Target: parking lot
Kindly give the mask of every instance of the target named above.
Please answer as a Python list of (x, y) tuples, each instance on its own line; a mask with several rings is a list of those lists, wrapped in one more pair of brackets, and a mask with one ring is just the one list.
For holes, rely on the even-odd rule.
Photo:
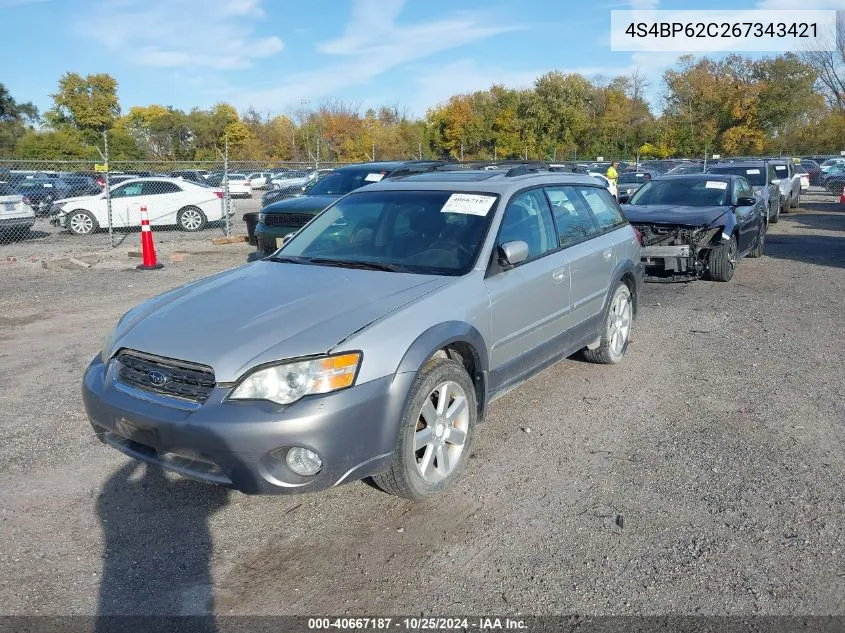
[[(246, 262), (251, 250), (246, 244), (209, 245), (220, 229), (191, 234), (157, 231), (154, 238), (166, 268), (155, 272), (138, 272), (125, 250), (137, 248), (140, 233), (128, 232), (121, 248), (108, 250), (108, 234), (80, 238), (54, 232), (2, 247), (0, 310), (0, 435), (0, 514), (0, 590), (7, 614), (216, 614), (411, 613), (832, 614), (845, 609), (845, 487), (845, 405), (842, 398), (845, 352), (840, 318), (845, 308), (845, 212), (833, 197), (815, 194), (770, 229), (763, 259), (742, 259), (732, 282), (648, 285), (628, 355), (620, 366), (598, 366), (568, 358), (493, 404), (477, 438), (466, 474), (451, 490), (425, 504), (399, 500), (360, 482), (307, 496), (251, 497), (160, 473), (97, 443), (88, 425), (79, 393), (82, 372), (119, 316), (140, 301), (182, 283)], [(91, 268), (43, 268), (37, 260), (98, 252), (102, 261)], [(244, 233), (239, 214), (257, 207), (256, 201), (238, 201), (233, 233)], [(170, 262), (170, 253), (187, 250), (183, 261)]]

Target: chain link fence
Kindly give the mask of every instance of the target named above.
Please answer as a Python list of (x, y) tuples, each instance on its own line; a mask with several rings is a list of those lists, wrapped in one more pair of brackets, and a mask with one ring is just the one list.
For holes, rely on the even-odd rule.
[(0, 256), (5, 247), (35, 242), (60, 245), (66, 240), (87, 241), (92, 249), (114, 248), (137, 240), (143, 207), (154, 231), (176, 231), (207, 237), (247, 234), (243, 215), (255, 214), (268, 200), (261, 200), (269, 192), (280, 198), (302, 188), (336, 165), (329, 163), (269, 163), (265, 161), (230, 161), (224, 154), (219, 161), (115, 161), (98, 163), (75, 161), (0, 160)]

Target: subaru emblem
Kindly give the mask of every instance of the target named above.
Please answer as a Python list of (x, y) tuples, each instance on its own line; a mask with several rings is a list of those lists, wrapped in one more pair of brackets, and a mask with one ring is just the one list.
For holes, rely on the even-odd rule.
[(149, 372), (148, 376), (152, 385), (157, 386), (162, 386), (167, 382), (168, 378), (165, 374), (159, 371), (155, 370)]

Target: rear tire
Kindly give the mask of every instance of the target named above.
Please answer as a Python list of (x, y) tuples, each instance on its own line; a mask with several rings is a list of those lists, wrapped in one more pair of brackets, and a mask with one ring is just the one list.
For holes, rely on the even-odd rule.
[(796, 209), (800, 207), (800, 190), (796, 195), (791, 206), (791, 208), (796, 208)]
[(410, 499), (423, 499), (441, 492), (450, 486), (459, 476), (471, 451), (477, 417), (476, 395), (472, 380), (462, 365), (454, 360), (437, 357), (431, 359), (420, 369), (412, 387), (400, 422), (396, 444), (389, 470), (373, 476), (373, 482), (385, 492)]
[(710, 250), (708, 259), (710, 276), (713, 281), (727, 282), (731, 280), (735, 271), (737, 261), (738, 249), (736, 236), (732, 235), (729, 241)]
[(181, 208), (177, 215), (177, 224), (181, 230), (188, 232), (196, 232), (202, 230), (207, 225), (207, 219), (202, 210), (194, 206)]
[(628, 347), (633, 323), (633, 303), (631, 291), (626, 284), (619, 282), (611, 299), (602, 329), (602, 333), (599, 346), (595, 349), (584, 348), (583, 357), (590, 362), (602, 364), (614, 364), (621, 361)]

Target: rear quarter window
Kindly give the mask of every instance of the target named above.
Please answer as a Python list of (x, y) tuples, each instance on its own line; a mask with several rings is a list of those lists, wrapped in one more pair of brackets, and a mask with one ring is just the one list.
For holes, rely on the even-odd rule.
[(584, 187), (581, 192), (585, 200), (589, 206), (597, 223), (602, 231), (610, 230), (627, 224), (627, 221), (621, 212), (610, 194), (607, 190), (593, 187)]

